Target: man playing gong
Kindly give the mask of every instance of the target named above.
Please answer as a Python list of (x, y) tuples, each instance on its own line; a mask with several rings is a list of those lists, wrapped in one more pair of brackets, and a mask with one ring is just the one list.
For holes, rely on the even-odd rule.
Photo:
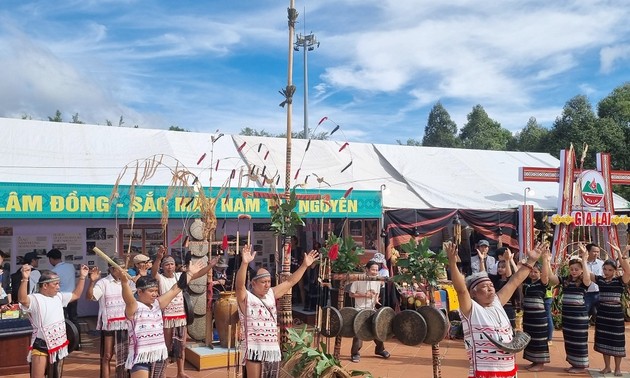
[(281, 357), (278, 335), (276, 300), (289, 292), (293, 286), (299, 282), (307, 269), (318, 258), (319, 253), (313, 250), (305, 255), (299, 268), (285, 281), (271, 288), (271, 274), (265, 268), (259, 268), (251, 279), (249, 292), (245, 287), (248, 265), (254, 260), (256, 253), (249, 245), (245, 245), (241, 253), (242, 261), (236, 276), (235, 289), (242, 335), (241, 350), (247, 375), (248, 378), (274, 378), (278, 376)]
[(528, 275), (544, 250), (548, 245), (543, 246), (539, 244), (534, 250), (528, 252), (527, 261), (523, 263), (500, 290), (496, 292), (486, 272), (475, 273), (465, 279), (457, 266), (458, 251), (455, 244), (448, 242), (444, 244), (444, 249), (447, 253), (453, 286), (457, 293), (460, 306), (459, 310), (464, 331), (464, 339), (470, 364), (468, 377), (496, 377), (515, 378), (517, 373), (517, 367), (515, 363), (515, 353), (496, 344), (509, 345), (513, 342), (513, 329), (503, 307), (511, 297), (514, 292)]

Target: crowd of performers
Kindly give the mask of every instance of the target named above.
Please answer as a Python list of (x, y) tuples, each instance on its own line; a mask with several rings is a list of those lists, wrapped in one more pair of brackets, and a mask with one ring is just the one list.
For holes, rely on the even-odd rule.
[[(177, 364), (177, 378), (185, 378), (184, 361), (187, 322), (183, 294), (190, 281), (207, 274), (210, 269), (217, 267), (212, 284), (220, 288), (226, 286), (225, 262), (214, 256), (206, 265), (201, 259), (178, 270), (174, 257), (166, 255), (166, 247), (160, 247), (151, 269), (147, 256), (139, 255), (134, 258), (134, 267), (123, 270), (124, 261), (117, 257), (111, 258), (107, 275), (102, 277), (100, 270), (82, 265), (75, 285), (71, 291), (65, 291), (60, 287), (66, 273), (35, 269), (38, 257), (30, 256), (18, 271), (19, 279), (16, 297), (21, 308), (29, 317), (33, 330), (28, 356), (31, 367), (31, 377), (40, 378), (45, 377), (58, 378), (62, 376), (64, 358), (68, 356), (69, 341), (66, 332), (66, 319), (68, 315), (63, 310), (82, 295), (87, 280), (86, 298), (99, 303), (97, 327), (101, 334), (101, 377), (164, 378), (168, 359)], [(241, 355), (246, 377), (277, 377), (281, 356), (279, 343), (276, 301), (301, 280), (303, 275), (318, 257), (317, 250), (305, 253), (299, 268), (284, 282), (271, 287), (271, 273), (262, 268), (256, 270), (249, 282), (249, 290), (246, 285), (248, 269), (256, 254), (249, 245), (242, 248), (241, 263), (236, 276), (235, 288), (241, 327)], [(110, 371), (112, 360), (116, 369)], [(74, 281), (75, 270), (71, 272)]]
[(625, 320), (621, 297), (630, 280), (629, 245), (622, 251), (615, 246), (611, 246), (616, 252), (617, 260), (600, 260), (600, 247), (594, 244), (578, 243), (578, 255), (572, 255), (568, 261), (568, 275), (559, 276), (552, 268), (551, 255), (548, 244), (538, 244), (534, 250), (527, 252), (527, 258), (517, 264), (507, 248), (498, 248), (496, 260), (488, 254), (489, 242), (481, 240), (471, 261), (472, 273), (465, 277), (457, 266), (458, 255), (456, 245), (445, 243), (452, 281), (458, 295), (465, 341), (470, 363), (469, 377), (516, 377), (515, 349), (502, 346), (518, 343), (518, 333), (513, 333), (515, 326), (515, 307), (521, 307), (523, 312), (523, 330), (531, 339), (523, 348), (523, 358), (532, 363), (524, 368), (530, 371), (542, 371), (550, 359), (549, 346), (551, 342), (554, 327), (550, 306), (552, 297), (550, 289), (559, 286), (560, 294), (562, 330), (568, 373), (585, 374), (589, 364), (588, 335), (589, 323), (593, 322), (595, 326), (594, 350), (602, 354), (604, 363), (601, 374), (612, 373), (616, 376), (622, 376), (620, 364), (625, 354)]

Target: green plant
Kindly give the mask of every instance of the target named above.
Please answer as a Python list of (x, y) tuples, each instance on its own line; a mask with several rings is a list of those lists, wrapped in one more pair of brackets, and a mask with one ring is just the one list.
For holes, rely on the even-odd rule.
[(271, 217), (271, 225), (270, 227), (276, 235), (289, 236), (296, 235), (297, 226), (303, 226), (304, 222), (299, 214), (293, 210), (297, 207), (296, 191), (294, 187), (290, 192), (290, 195), (288, 201), (283, 201), (279, 196), (270, 207)]
[[(316, 347), (311, 346), (313, 342), (313, 333), (307, 330), (306, 324), (300, 331), (295, 328), (288, 328), (288, 333), (289, 341), (284, 345), (283, 350), (285, 350), (284, 364), (283, 368), (288, 370), (292, 377), (301, 377), (305, 376), (318, 378), (330, 369), (334, 369), (343, 370), (340, 361), (331, 354), (327, 353), (327, 346), (323, 341)], [(353, 370), (349, 372), (351, 376), (363, 376), (371, 378), (373, 376), (368, 372)], [(312, 370), (313, 363), (315, 366)]]
[(331, 234), (326, 241), (325, 246), (320, 249), (320, 254), (325, 258), (329, 258), (331, 262), (331, 271), (335, 273), (345, 273), (361, 271), (360, 260), (359, 256), (364, 253), (364, 249), (357, 245), (351, 236), (345, 237), (339, 237), (333, 234)]
[(419, 243), (412, 239), (408, 242), (400, 246), (402, 253), (396, 264), (400, 269), (400, 274), (394, 276), (394, 281), (401, 283), (405, 282), (410, 285), (423, 282), (432, 287), (438, 286), (438, 281), (444, 274), (444, 268), (448, 262), (447, 254), (442, 250), (436, 253), (429, 249), (430, 242), (427, 238), (423, 238)]

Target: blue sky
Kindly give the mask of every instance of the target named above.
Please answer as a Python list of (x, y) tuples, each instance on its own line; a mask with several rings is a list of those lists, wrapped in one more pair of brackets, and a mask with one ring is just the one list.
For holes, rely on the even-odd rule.
[[(595, 1), (526, 1), (323, 0), (295, 2), (298, 13), (297, 33), (314, 33), (322, 45), (309, 54), (309, 123), (312, 129), (324, 115), (334, 122), (324, 122), (318, 131), (330, 131), (336, 122), (342, 129), (333, 138), (365, 142), (389, 143), (410, 138), (421, 139), (430, 109), (440, 100), (461, 129), (472, 107), (480, 103), (491, 117), (513, 132), (520, 130), (532, 115), (549, 128), (568, 99), (579, 94), (587, 95), (593, 105), (630, 77), (630, 8), (625, 0)], [(20, 117), (23, 113), (44, 120), (60, 108), (66, 121), (77, 111), (84, 122), (103, 124), (107, 118), (116, 124), (122, 114), (126, 126), (137, 125), (144, 128), (167, 128), (172, 124), (192, 131), (238, 133), (244, 126), (276, 133), (286, 132), (286, 111), (278, 105), (283, 99), (278, 92), (287, 85), (288, 38), (287, 13), (288, 1), (251, 0), (231, 1), (50, 0), (35, 1), (3, 0), (0, 9), (0, 117)], [(294, 54), (293, 81), (297, 87), (293, 110), (293, 130), (303, 129), (303, 52)]]

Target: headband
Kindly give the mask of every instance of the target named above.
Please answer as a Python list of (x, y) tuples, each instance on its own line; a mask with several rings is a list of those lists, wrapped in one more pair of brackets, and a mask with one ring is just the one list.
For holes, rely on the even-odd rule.
[(55, 276), (50, 278), (42, 280), (40, 277), (40, 281), (39, 279), (38, 284), (50, 283), (60, 281), (60, 277), (59, 276)]
[(470, 281), (468, 285), (469, 290), (472, 290), (478, 285), (485, 282), (491, 282), (491, 281), (487, 274), (480, 274), (479, 276), (472, 279)]
[(171, 256), (166, 256), (162, 261), (162, 265), (164, 265), (168, 263), (172, 263), (175, 264), (175, 259)]
[(140, 290), (144, 290), (155, 287), (158, 287), (158, 282), (156, 281), (151, 280), (151, 281), (145, 283), (144, 285), (140, 286), (136, 285), (136, 289)]
[(272, 275), (268, 272), (264, 272), (259, 274), (258, 274), (251, 279), (253, 280), (257, 280), (261, 278), (269, 277)]

